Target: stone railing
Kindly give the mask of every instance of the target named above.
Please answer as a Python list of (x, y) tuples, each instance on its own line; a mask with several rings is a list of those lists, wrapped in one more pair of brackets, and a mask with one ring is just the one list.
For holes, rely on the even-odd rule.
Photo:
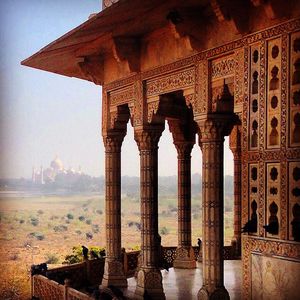
[(75, 289), (69, 286), (68, 280), (66, 280), (64, 285), (58, 283), (42, 275), (34, 275), (32, 278), (32, 299), (44, 299), (67, 300), (90, 300), (94, 299), (94, 298)]
[(95, 290), (97, 290), (103, 276), (105, 259), (101, 258), (102, 259), (86, 260), (80, 263), (72, 264), (59, 267), (47, 270), (46, 264), (37, 265), (32, 268), (32, 296), (41, 299), (68, 299), (72, 300), (79, 299), (93, 299), (89, 295), (77, 290), (85, 290), (91, 293)]
[[(92, 290), (97, 290), (103, 276), (105, 258), (99, 258), (101, 259), (90, 260), (86, 260), (80, 263), (59, 267), (47, 270), (44, 263), (40, 271), (39, 268), (34, 268), (34, 272), (32, 274), (32, 296), (40, 299), (85, 300), (95, 299), (91, 296)], [(135, 275), (135, 272), (138, 267), (140, 251), (131, 251), (124, 254), (124, 270), (127, 277), (131, 277)], [(165, 265), (172, 268), (176, 253), (176, 247), (162, 247), (162, 259)], [(223, 252), (225, 260), (238, 259), (232, 246), (225, 246)], [(195, 254), (195, 260), (202, 261), (202, 254), (198, 247), (193, 247)], [(82, 290), (90, 292), (88, 293), (83, 293)]]

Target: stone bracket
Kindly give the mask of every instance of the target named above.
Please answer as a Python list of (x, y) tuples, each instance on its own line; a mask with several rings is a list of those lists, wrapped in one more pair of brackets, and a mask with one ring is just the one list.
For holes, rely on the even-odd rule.
[(104, 83), (104, 65), (102, 57), (97, 55), (98, 56), (92, 56), (78, 57), (77, 60), (77, 64), (83, 77), (90, 81), (94, 82), (97, 85), (103, 85)]

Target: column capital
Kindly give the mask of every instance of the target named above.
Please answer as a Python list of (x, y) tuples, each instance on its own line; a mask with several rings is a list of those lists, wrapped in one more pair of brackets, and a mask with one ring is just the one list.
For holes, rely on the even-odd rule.
[(178, 155), (178, 159), (181, 159), (185, 158), (190, 157), (192, 149), (194, 145), (194, 142), (188, 142), (180, 141), (178, 142), (174, 141), (174, 144), (176, 148)]
[(235, 125), (232, 130), (229, 136), (229, 147), (232, 152), (234, 156), (234, 159), (241, 159), (241, 126), (239, 125)]
[(203, 116), (199, 116), (195, 121), (197, 122), (200, 132), (200, 139), (201, 143), (205, 142), (214, 141), (223, 141), (224, 137), (230, 134), (232, 127), (236, 124), (238, 117), (234, 114), (222, 114), (212, 113)]
[(103, 140), (106, 152), (119, 152), (121, 149), (122, 143), (124, 138), (126, 134), (126, 131), (113, 131), (109, 132), (104, 135), (103, 136)]
[(139, 129), (135, 129), (134, 134), (134, 138), (138, 146), (139, 150), (139, 151), (144, 150), (148, 150), (157, 149), (159, 140), (164, 129), (164, 126), (155, 126), (147, 128)]

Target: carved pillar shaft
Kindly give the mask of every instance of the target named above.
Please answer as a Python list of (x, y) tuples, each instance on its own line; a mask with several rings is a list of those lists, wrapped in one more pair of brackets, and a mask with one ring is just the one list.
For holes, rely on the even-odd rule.
[(141, 226), (142, 224), (141, 236), (142, 264), (137, 276), (137, 280), (136, 297), (143, 299), (147, 295), (153, 297), (153, 299), (165, 299), (165, 296), (163, 292), (162, 277), (159, 269), (160, 253), (160, 241), (158, 233), (158, 156), (158, 143), (162, 130), (135, 131), (135, 138), (138, 144), (140, 155), (140, 183), (141, 205)]
[(178, 155), (178, 247), (176, 251), (176, 257), (174, 261), (174, 268), (196, 268), (196, 263), (193, 249), (191, 245), (191, 155), (191, 151), (194, 143), (190, 143), (186, 142), (178, 143), (174, 142), (176, 147)]
[(240, 130), (238, 126), (235, 126), (230, 136), (230, 148), (233, 154), (234, 158), (234, 235), (232, 239), (232, 248), (233, 246), (238, 257), (241, 253), (241, 226), (242, 228), (241, 219), (241, 201), (242, 203), (241, 178), (242, 167), (241, 160), (241, 149)]
[(234, 235), (232, 244), (236, 243), (236, 251), (237, 255), (241, 255), (241, 226), (242, 228), (241, 219), (241, 174), (242, 170), (241, 157), (241, 151), (234, 153)]
[(125, 275), (121, 258), (122, 257), (121, 252), (121, 147), (124, 135), (118, 134), (120, 135), (108, 136), (104, 138), (105, 148), (105, 182), (106, 186), (105, 197), (106, 223), (106, 253), (105, 268), (102, 283), (103, 286), (113, 285), (121, 287), (127, 287), (127, 280)]
[(223, 221), (223, 207), (224, 203), (223, 194), (223, 150), (224, 136), (231, 130), (230, 123), (230, 116), (216, 115), (218, 116), (210, 116), (210, 119), (205, 119), (198, 122), (201, 134), (200, 138), (202, 153), (202, 203), (203, 223), (203, 285), (198, 294), (198, 299), (229, 299), (229, 295), (224, 286), (223, 246), (223, 232), (224, 228)]
[(217, 286), (223, 286), (224, 282), (223, 273), (223, 194), (223, 141), (212, 141), (208, 142), (202, 142), (202, 153), (203, 165), (202, 169), (203, 183), (202, 182), (203, 207), (203, 262), (205, 266), (203, 272), (203, 277), (204, 284), (210, 292)]
[(191, 246), (191, 158), (190, 154), (191, 150), (191, 147), (185, 146), (189, 149), (181, 149), (177, 150), (178, 152), (178, 246)]

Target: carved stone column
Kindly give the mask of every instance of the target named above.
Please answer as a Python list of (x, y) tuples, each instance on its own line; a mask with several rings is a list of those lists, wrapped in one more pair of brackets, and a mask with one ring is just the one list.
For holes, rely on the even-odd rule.
[(142, 224), (141, 237), (142, 265), (137, 275), (137, 285), (135, 294), (136, 298), (141, 299), (148, 297), (152, 299), (165, 299), (162, 282), (162, 277), (159, 267), (160, 240), (158, 233), (158, 142), (163, 130), (162, 126), (159, 127), (139, 130), (135, 130), (135, 137), (140, 153), (140, 183), (141, 205), (141, 226)]
[(178, 246), (176, 250), (176, 257), (173, 264), (174, 268), (183, 268), (188, 269), (196, 267), (196, 263), (193, 249), (191, 243), (191, 151), (195, 142), (179, 142), (175, 140), (174, 143), (176, 147), (178, 155)]
[(223, 150), (224, 136), (229, 134), (232, 127), (230, 123), (234, 121), (234, 115), (224, 114), (211, 114), (202, 119), (197, 120), (200, 131), (200, 143), (202, 151), (202, 191), (203, 235), (203, 285), (198, 294), (198, 299), (229, 299), (229, 295), (224, 286), (223, 244), (223, 206), (224, 202), (223, 195)]
[(230, 148), (233, 154), (234, 158), (234, 235), (231, 243), (234, 248), (236, 255), (239, 256), (241, 255), (241, 226), (242, 228), (241, 219), (241, 196), (242, 198), (241, 189), (241, 174), (242, 170), (241, 157), (241, 135), (239, 126), (235, 126), (230, 135)]
[(125, 275), (122, 261), (121, 240), (121, 147), (125, 133), (124, 131), (120, 132), (119, 131), (110, 133), (106, 136), (104, 136), (105, 154), (105, 183), (106, 191), (105, 195), (106, 215), (106, 255), (104, 273), (102, 281), (102, 286), (106, 286), (113, 285), (119, 287), (127, 287), (127, 279)]

